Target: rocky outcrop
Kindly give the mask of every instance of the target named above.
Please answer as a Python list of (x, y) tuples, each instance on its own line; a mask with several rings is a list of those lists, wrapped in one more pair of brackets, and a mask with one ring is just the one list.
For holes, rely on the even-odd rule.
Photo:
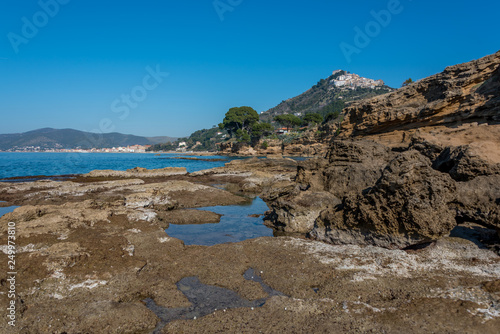
[(343, 205), (334, 210), (324, 210), (315, 223), (315, 228), (310, 234), (317, 239), (339, 244), (373, 244), (389, 248), (400, 248), (437, 239), (448, 234), (455, 225), (455, 214), (449, 205), (455, 198), (455, 184), (449, 176), (432, 169), (429, 161), (419, 153), (415, 151), (407, 151), (399, 155), (386, 166), (381, 177), (372, 188), (367, 191), (345, 197), (343, 201)]
[[(340, 204), (342, 202), (329, 192), (300, 191), (287, 196), (280, 197), (275, 201), (268, 204), (272, 210), (267, 217), (267, 225), (280, 232), (284, 232), (288, 234), (305, 234), (311, 231), (314, 227), (315, 218), (326, 208)], [(263, 197), (268, 200), (269, 195), (265, 194)], [(271, 221), (276, 223), (270, 223)]]
[[(386, 95), (354, 103), (343, 111), (345, 118), (340, 127), (340, 136), (334, 138), (325, 157), (312, 159), (298, 165), (295, 187), (288, 185), (282, 198), (270, 201), (269, 224), (287, 232), (306, 231), (313, 238), (339, 244), (370, 244), (392, 248), (399, 248), (438, 239), (448, 234), (458, 223), (471, 222), (499, 231), (500, 178), (500, 52), (478, 60), (450, 67), (443, 72)], [(298, 205), (302, 198), (312, 193), (327, 192), (333, 196), (326, 204), (308, 207)]]
[[(370, 244), (390, 248), (402, 248), (438, 239), (448, 234), (459, 222), (474, 222), (485, 227), (499, 230), (500, 175), (496, 174), (494, 166), (468, 153), (469, 147), (447, 147), (438, 152), (438, 146), (423, 142), (411, 145), (401, 153), (371, 141), (349, 140), (333, 142), (325, 159), (318, 158), (305, 161), (298, 166), (295, 182), (279, 190), (273, 189), (272, 193), (281, 196), (263, 195), (271, 209), (267, 216), (268, 224), (280, 232), (307, 234), (315, 239), (337, 244)], [(450, 161), (459, 167), (451, 168), (445, 161)]]
[(373, 134), (421, 128), (421, 127), (441, 125), (451, 126), (469, 122), (478, 122), (491, 124), (500, 122), (500, 97), (497, 93), (500, 89), (500, 51), (492, 55), (471, 62), (449, 67), (443, 72), (427, 78), (388, 94), (352, 104), (344, 110), (345, 118), (341, 125), (341, 136), (345, 138), (351, 136), (364, 136)]
[(382, 174), (383, 169), (394, 154), (386, 147), (377, 143), (368, 141), (334, 141), (331, 146), (324, 160), (320, 158), (305, 162), (299, 166), (297, 176), (297, 182), (310, 186), (315, 186), (330, 192), (338, 197), (342, 197), (344, 194), (352, 192), (360, 192), (373, 185)]
[(478, 223), (488, 228), (495, 229), (500, 233), (500, 175), (493, 175), (491, 176), (479, 176), (468, 182), (457, 182), (457, 193), (456, 200), (453, 207), (456, 211), (458, 222), (468, 221)]
[(500, 174), (500, 164), (492, 164), (484, 160), (479, 156), (477, 156), (469, 146), (460, 146), (458, 147), (448, 147), (442, 151), (440, 155), (436, 159), (433, 164), (433, 168), (446, 173), (450, 174), (452, 178), (458, 181), (469, 181), (480, 175), (489, 175)]
[(220, 145), (220, 153), (232, 156), (266, 156), (275, 155), (307, 157), (324, 155), (328, 148), (327, 142), (326, 138), (312, 138), (306, 135), (307, 136), (285, 143), (281, 140), (274, 139), (270, 140), (269, 139), (263, 140), (253, 146), (253, 147), (246, 144), (232, 142), (222, 143)]
[(231, 188), (238, 188), (234, 190), (257, 194), (267, 190), (271, 187), (275, 187), (277, 184), (286, 183), (295, 175), (297, 167), (297, 161), (289, 158), (284, 158), (280, 156), (275, 157), (238, 159), (225, 164), (225, 166), (191, 173), (190, 175), (195, 177), (206, 176), (221, 180), (225, 178), (239, 178), (236, 185), (230, 185)]

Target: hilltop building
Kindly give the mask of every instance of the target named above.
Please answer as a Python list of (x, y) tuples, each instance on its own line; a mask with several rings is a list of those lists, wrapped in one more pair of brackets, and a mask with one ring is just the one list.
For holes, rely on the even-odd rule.
[[(375, 80), (367, 78), (362, 77), (356, 74), (350, 73), (345, 73), (330, 81), (330, 84), (338, 88), (352, 89), (353, 90), (359, 87), (364, 88), (369, 88), (374, 89), (375, 87), (379, 87), (384, 86), (384, 81), (380, 80)], [(332, 75), (337, 74), (343, 70), (338, 70), (334, 71)]]

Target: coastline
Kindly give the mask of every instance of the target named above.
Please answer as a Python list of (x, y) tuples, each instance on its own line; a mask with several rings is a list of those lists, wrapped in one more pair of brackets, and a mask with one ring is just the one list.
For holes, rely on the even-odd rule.
[[(247, 330), (261, 329), (270, 324), (281, 331), (318, 332), (350, 332), (355, 320), (356, 328), (370, 328), (380, 331), (397, 331), (408, 326), (408, 321), (421, 327), (439, 325), (450, 330), (472, 329), (492, 334), (500, 323), (490, 299), (500, 281), (500, 261), (498, 256), (463, 239), (444, 238), (430, 247), (417, 251), (391, 250), (378, 247), (362, 247), (355, 245), (332, 245), (296, 236), (260, 237), (238, 242), (206, 246), (187, 245), (168, 234), (168, 226), (174, 220), (189, 221), (193, 219), (212, 219), (212, 214), (192, 209), (210, 206), (243, 204), (256, 195), (268, 200), (283, 187), (290, 188), (296, 175), (298, 163), (291, 159), (250, 158), (234, 161), (221, 167), (180, 175), (174, 173), (158, 174), (159, 170), (134, 169), (133, 175), (90, 173), (70, 180), (11, 183), (0, 183), (0, 200), (20, 207), (0, 218), (1, 245), (6, 245), (6, 222), (16, 222), (18, 280), (19, 305), (17, 323), (31, 332), (61, 331), (107, 333), (107, 328), (119, 328), (131, 332), (151, 332), (155, 329), (169, 332), (238, 331), (242, 322), (249, 324)], [(202, 299), (217, 287), (226, 299), (212, 298), (207, 311), (191, 299), (190, 290)], [(475, 296), (465, 303), (460, 300), (461, 293)], [(6, 261), (7, 251), (1, 246), (0, 259)], [(0, 295), (0, 302), (5, 302), (7, 295)], [(95, 316), (88, 318), (89, 308)], [(323, 321), (325, 316), (336, 321)]]

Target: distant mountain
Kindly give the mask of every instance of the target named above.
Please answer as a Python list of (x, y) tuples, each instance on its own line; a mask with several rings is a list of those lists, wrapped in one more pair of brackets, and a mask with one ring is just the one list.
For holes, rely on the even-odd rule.
[(155, 137), (146, 137), (150, 142), (152, 144), (160, 144), (169, 142), (173, 142), (177, 140), (179, 138), (175, 137), (161, 136), (157, 136)]
[(150, 137), (152, 138), (116, 133), (111, 133), (99, 134), (80, 131), (72, 129), (62, 129), (45, 128), (23, 133), (11, 134), (0, 134), (0, 150), (4, 151), (36, 147), (42, 149), (72, 149), (79, 148), (83, 149), (98, 148), (107, 148), (134, 145), (152, 145), (161, 142), (174, 141), (178, 138), (168, 137)]
[(310, 89), (300, 95), (281, 102), (279, 105), (260, 114), (260, 119), (264, 121), (271, 121), (275, 116), (283, 114), (294, 114), (301, 116), (307, 113), (318, 113), (325, 115), (330, 112), (340, 111), (345, 107), (348, 102), (372, 97), (394, 91), (395, 90), (385, 85), (382, 80), (376, 80), (365, 78), (342, 70), (338, 70), (333, 72), (331, 76), (326, 79), (322, 79)]

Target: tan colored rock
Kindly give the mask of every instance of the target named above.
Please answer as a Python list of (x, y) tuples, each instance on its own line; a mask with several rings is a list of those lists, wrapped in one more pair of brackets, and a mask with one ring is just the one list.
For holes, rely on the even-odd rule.
[(446, 68), (443, 72), (424, 79), (394, 92), (364, 101), (354, 103), (344, 110), (345, 118), (341, 125), (341, 137), (366, 135), (392, 132), (396, 130), (406, 130), (420, 128), (425, 126), (448, 125), (459, 125), (463, 122), (500, 122), (500, 99), (498, 95), (500, 88), (500, 52), (496, 53), (474, 61)]
[(109, 223), (108, 217), (111, 211), (92, 209), (92, 205), (91, 201), (86, 201), (82, 203), (67, 203), (60, 206), (51, 206), (51, 205), (35, 207), (36, 206), (23, 206), (16, 209), (12, 212), (0, 217), (0, 231), (5, 232), (7, 229), (7, 222), (16, 222), (16, 234), (21, 237), (28, 237), (32, 235), (52, 234), (62, 239), (67, 238), (69, 233), (72, 228), (81, 227), (92, 227), (98, 224)]
[(200, 224), (215, 223), (219, 223), (222, 215), (209, 211), (203, 210), (182, 209), (178, 210), (172, 210), (161, 214), (161, 220), (168, 224), (177, 224), (181, 225), (186, 224)]
[(85, 177), (131, 177), (129, 178), (138, 177), (158, 177), (176, 175), (184, 175), (188, 173), (185, 167), (168, 167), (160, 169), (154, 169), (150, 170), (141, 167), (137, 167), (126, 171), (104, 170), (95, 170), (83, 175)]

